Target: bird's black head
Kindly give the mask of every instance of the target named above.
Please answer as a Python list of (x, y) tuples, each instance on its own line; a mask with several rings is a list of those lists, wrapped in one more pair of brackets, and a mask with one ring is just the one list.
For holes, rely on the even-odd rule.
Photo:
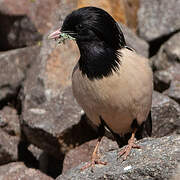
[(123, 34), (115, 20), (105, 11), (99, 8), (93, 7), (85, 7), (74, 11), (66, 17), (62, 26), (61, 31), (62, 32), (68, 33), (70, 35), (75, 38), (78, 45), (84, 44), (88, 42), (88, 44), (90, 43), (99, 42), (103, 43), (112, 48), (117, 50), (125, 46), (125, 42)]
[(74, 11), (66, 17), (62, 26), (61, 30), (57, 30), (48, 37), (56, 39), (60, 37), (72, 38), (73, 37), (76, 41), (80, 51), (79, 67), (83, 75), (87, 75), (88, 79), (99, 79), (110, 75), (114, 72), (118, 72), (120, 60), (119, 58), (121, 54), (120, 54), (118, 50), (126, 46), (125, 40), (123, 34), (115, 20), (105, 11), (99, 8), (93, 7), (85, 7)]

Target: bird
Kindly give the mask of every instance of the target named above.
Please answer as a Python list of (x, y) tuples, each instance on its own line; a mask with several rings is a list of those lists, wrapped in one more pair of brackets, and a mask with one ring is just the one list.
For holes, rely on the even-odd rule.
[(70, 37), (75, 40), (78, 46), (80, 54), (80, 57), (72, 73), (72, 88), (75, 99), (82, 108), (91, 122), (97, 127), (99, 137), (92, 156), (91, 162), (81, 169), (85, 169), (96, 164), (101, 164), (105, 165), (107, 163), (100, 161), (98, 150), (101, 140), (107, 130), (112, 133), (112, 134), (117, 141), (127, 134), (131, 134), (126, 146), (125, 145), (119, 153), (125, 161), (133, 148), (140, 148), (140, 146), (136, 144), (136, 135), (143, 127), (149, 136), (152, 134), (152, 125), (151, 110), (153, 86), (153, 80), (152, 71), (148, 63), (148, 59), (136, 53), (131, 47), (127, 46), (122, 30), (118, 24), (109, 13), (99, 7), (88, 6), (73, 11), (68, 15), (66, 17), (61, 28), (50, 34), (48, 38), (55, 39), (66, 37)]

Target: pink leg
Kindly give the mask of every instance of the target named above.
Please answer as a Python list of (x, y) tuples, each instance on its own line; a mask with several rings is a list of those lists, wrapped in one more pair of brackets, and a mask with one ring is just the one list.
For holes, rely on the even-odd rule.
[(98, 141), (93, 152), (91, 162), (81, 168), (81, 170), (83, 170), (87, 168), (92, 167), (92, 169), (95, 165), (96, 164), (100, 164), (104, 165), (108, 164), (105, 162), (101, 162), (99, 159), (100, 157), (98, 155), (98, 150), (100, 142), (102, 138), (101, 136), (98, 140)]
[(128, 155), (130, 154), (132, 148), (136, 148), (140, 149), (141, 147), (139, 145), (135, 144), (135, 136), (136, 130), (133, 131), (135, 132), (133, 132), (131, 137), (128, 142), (128, 146), (127, 144), (119, 153), (119, 155), (123, 157), (123, 160), (126, 160)]

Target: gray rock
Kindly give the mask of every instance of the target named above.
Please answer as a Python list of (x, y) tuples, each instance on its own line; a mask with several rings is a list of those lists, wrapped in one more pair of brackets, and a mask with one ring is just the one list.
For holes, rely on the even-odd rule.
[(170, 87), (171, 82), (176, 81), (180, 81), (180, 63), (176, 63), (176, 65), (171, 66), (165, 70), (161, 70), (155, 71), (154, 76), (154, 89), (158, 91), (162, 92)]
[(0, 112), (0, 165), (5, 164), (11, 162), (17, 161), (18, 159), (18, 147), (20, 136), (20, 132), (19, 119), (17, 113), (18, 112), (14, 109), (9, 107), (4, 107)]
[(19, 118), (17, 114), (17, 111), (14, 109), (7, 106), (3, 108), (0, 112), (0, 128), (7, 133), (12, 136), (18, 136), (20, 135), (20, 131)]
[(5, 164), (11, 162), (13, 162), (18, 160), (18, 146), (19, 138), (16, 136), (11, 136), (6, 133), (1, 129), (0, 130), (0, 165)]
[(120, 24), (120, 26), (122, 29), (127, 45), (132, 48), (138, 53), (143, 56), (148, 57), (149, 53), (149, 46), (147, 42), (137, 36), (134, 32), (124, 25)]
[(27, 168), (23, 163), (19, 162), (13, 162), (15, 163), (11, 163), (1, 166), (0, 167), (0, 179), (3, 180), (35, 180), (52, 180), (54, 179), (44, 174), (38, 170), (36, 170), (31, 168)]
[(26, 74), (28, 69), (34, 61), (36, 57), (39, 52), (39, 46), (33, 46), (35, 47), (31, 47), (14, 50), (3, 52), (0, 53), (0, 93), (0, 101), (3, 100), (7, 99), (14, 95), (16, 95), (19, 88), (19, 87), (26, 77)]
[(155, 139), (151, 138), (142, 140), (137, 143), (143, 147), (139, 150), (135, 149), (132, 150), (130, 155), (126, 161), (122, 161), (122, 159), (117, 157), (120, 150), (116, 150), (111, 152), (106, 153), (102, 156), (101, 160), (107, 161), (107, 165), (104, 166), (100, 165), (95, 165), (93, 173), (90, 168), (83, 171), (79, 169), (85, 164), (82, 164), (77, 167), (58, 177), (56, 180), (64, 180), (68, 179), (75, 180), (84, 179), (88, 180), (93, 179), (113, 179), (111, 180), (119, 179), (126, 180), (131, 179), (146, 180), (161, 179), (168, 180), (176, 170), (177, 165), (180, 160), (180, 136), (169, 136)]
[(179, 180), (180, 178), (180, 164), (179, 164), (176, 171), (171, 180)]
[[(169, 95), (169, 97), (171, 97), (179, 102), (178, 97), (179, 92), (178, 89), (178, 85), (180, 82), (180, 37), (180, 33), (177, 33), (171, 37), (166, 43), (164, 43), (158, 52), (159, 53), (150, 60), (152, 60), (153, 68), (156, 70), (154, 74), (154, 80), (155, 90), (162, 92), (165, 90), (167, 90), (165, 94)], [(170, 88), (169, 89), (169, 90), (166, 89)]]
[(76, 102), (72, 94), (71, 85), (71, 76), (73, 68), (79, 58), (79, 53), (75, 43), (76, 42), (68, 41), (63, 45), (58, 45), (57, 42), (49, 41), (45, 35), (42, 45), (41, 51), (37, 59), (30, 70), (27, 79), (24, 83), (23, 88), (20, 93), (20, 97), (22, 104), (21, 127), (24, 134), (29, 142), (58, 158), (65, 152), (78, 144), (80, 144), (89, 138), (88, 134), (92, 131), (86, 126), (85, 118), (81, 118), (83, 112)]
[(176, 66), (176, 64), (180, 63), (180, 32), (172, 36), (168, 41), (163, 44), (157, 54), (153, 59), (153, 65), (156, 70), (165, 70), (171, 66)]
[(172, 81), (168, 90), (167, 90), (162, 93), (170, 97), (179, 103), (180, 103), (180, 78), (179, 81), (177, 80)]
[(140, 3), (140, 8), (138, 14), (138, 28), (140, 37), (148, 41), (151, 41), (161, 37), (164, 36), (168, 35), (180, 29), (180, 1), (178, 0), (170, 0), (172, 1), (166, 0), (141, 0)]
[[(79, 124), (81, 120), (81, 110), (74, 100), (70, 87), (69, 87), (60, 94), (54, 98), (49, 101), (46, 100), (39, 105), (33, 107), (33, 105), (25, 99), (23, 102), (24, 109), (22, 114), (21, 123), (21, 127), (29, 142), (46, 151), (54, 155), (59, 157), (60, 153), (60, 150), (65, 151), (63, 148), (65, 148), (67, 151), (66, 146), (73, 146), (73, 138), (69, 139), (71, 134), (68, 134), (69, 130), (73, 128)], [(33, 92), (30, 95), (28, 91), (28, 94), (25, 94), (25, 97), (34, 95)], [(71, 142), (65, 142), (69, 140)], [(72, 140), (72, 145), (71, 143)]]
[(155, 91), (154, 90), (153, 97), (152, 106), (151, 110), (152, 114), (152, 125), (153, 123), (152, 132), (152, 136), (157, 137), (161, 137), (172, 134), (180, 134), (180, 105), (178, 104), (173, 100), (169, 98), (169, 97)]

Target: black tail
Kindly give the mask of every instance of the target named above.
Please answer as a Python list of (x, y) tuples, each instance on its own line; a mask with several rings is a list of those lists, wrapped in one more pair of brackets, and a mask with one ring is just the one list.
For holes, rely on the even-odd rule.
[(148, 136), (151, 136), (152, 132), (152, 124), (151, 111), (150, 111), (146, 120), (137, 130), (136, 135), (136, 139), (138, 139), (138, 140)]
[(151, 137), (152, 131), (152, 122), (151, 111), (150, 111), (144, 125), (145, 125), (145, 129), (149, 137), (150, 135)]

